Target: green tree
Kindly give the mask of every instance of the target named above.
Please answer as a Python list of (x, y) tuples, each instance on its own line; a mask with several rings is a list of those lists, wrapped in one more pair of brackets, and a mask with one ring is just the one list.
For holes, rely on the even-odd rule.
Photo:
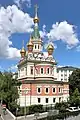
[(3, 102), (4, 103), (6, 104), (9, 109), (14, 108), (16, 108), (17, 104), (16, 100), (18, 99), (18, 93), (17, 84), (17, 80), (15, 79), (13, 79), (13, 77), (12, 73), (8, 72), (7, 72), (2, 73), (4, 74), (0, 73), (0, 98)]
[(70, 91), (70, 95), (72, 95), (75, 89), (78, 88), (80, 94), (80, 69), (77, 69), (74, 71), (73, 72), (69, 78), (69, 85)]
[(80, 94), (78, 90), (78, 88), (76, 88), (73, 93), (70, 97), (70, 104), (73, 106), (80, 106)]

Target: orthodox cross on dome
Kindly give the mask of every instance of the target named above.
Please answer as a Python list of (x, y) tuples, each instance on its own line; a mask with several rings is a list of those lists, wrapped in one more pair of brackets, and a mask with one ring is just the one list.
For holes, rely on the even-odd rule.
[(24, 39), (22, 42), (22, 49), (20, 51), (21, 57), (24, 58), (25, 57), (26, 51), (24, 47)]
[(34, 7), (35, 7), (35, 17), (37, 17), (38, 7), (37, 3)]
[(24, 48), (24, 39), (22, 42), (22, 48)]
[(33, 20), (34, 22), (34, 30), (32, 34), (32, 37), (37, 39), (40, 38), (39, 30), (38, 27), (39, 19), (37, 14), (38, 12), (38, 6), (37, 5), (33, 6), (35, 7), (35, 16)]

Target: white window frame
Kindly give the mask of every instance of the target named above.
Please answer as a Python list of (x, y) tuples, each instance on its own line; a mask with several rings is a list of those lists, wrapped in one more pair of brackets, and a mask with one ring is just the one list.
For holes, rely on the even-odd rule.
[[(33, 75), (34, 73), (34, 71), (33, 66), (30, 66), (30, 74)], [(31, 69), (33, 69), (33, 74), (31, 74)]]
[[(49, 102), (49, 98), (45, 98), (45, 103), (48, 104)], [(46, 102), (46, 99), (48, 99), (48, 102)]]
[[(41, 66), (40, 70), (40, 74), (44, 74), (44, 68), (42, 67)], [(42, 68), (43, 69), (43, 73), (41, 73), (41, 69)]]
[[(49, 94), (50, 92), (50, 88), (49, 87), (45, 87), (45, 94)], [(48, 92), (46, 92), (46, 88), (48, 88)]]
[[(41, 94), (42, 92), (42, 88), (41, 87), (37, 87), (37, 94)], [(40, 88), (40, 92), (38, 92), (38, 88)]]
[(34, 49), (37, 49), (37, 44), (35, 44), (34, 47)]
[[(50, 73), (50, 68), (48, 66), (47, 71), (48, 76)], [(48, 74), (48, 70), (49, 68), (49, 72)]]
[[(56, 93), (56, 88), (57, 87), (52, 87), (52, 92), (53, 94)], [(53, 92), (53, 89), (55, 88), (55, 92)]]
[(53, 103), (57, 103), (56, 102), (56, 98), (54, 96), (53, 99), (55, 99), (55, 102), (53, 100)]
[[(59, 87), (58, 90), (59, 93), (61, 93), (61, 87)], [(60, 88), (60, 92), (59, 90)]]
[[(39, 97), (38, 97), (37, 100), (38, 103), (41, 103), (41, 98)], [(38, 99), (39, 98), (40, 100), (40, 102), (38, 102)]]
[(38, 45), (38, 51), (40, 48), (39, 43)]

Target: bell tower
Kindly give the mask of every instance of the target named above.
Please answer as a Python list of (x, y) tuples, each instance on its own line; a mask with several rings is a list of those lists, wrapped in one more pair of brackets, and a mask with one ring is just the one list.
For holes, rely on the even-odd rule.
[(34, 22), (34, 30), (31, 36), (32, 41), (33, 45), (33, 53), (40, 53), (42, 50), (42, 41), (40, 37), (38, 25), (39, 21), (38, 14), (38, 7), (39, 6), (35, 5), (35, 16), (33, 20)]

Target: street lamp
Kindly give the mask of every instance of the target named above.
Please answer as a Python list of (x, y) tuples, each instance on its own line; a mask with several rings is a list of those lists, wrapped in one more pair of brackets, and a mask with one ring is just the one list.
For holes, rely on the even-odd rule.
[(25, 105), (24, 110), (25, 120), (26, 118), (26, 93), (31, 90), (27, 88), (28, 89), (20, 89), (20, 93), (24, 92), (25, 96), (25, 101), (24, 99), (25, 103), (24, 101)]

